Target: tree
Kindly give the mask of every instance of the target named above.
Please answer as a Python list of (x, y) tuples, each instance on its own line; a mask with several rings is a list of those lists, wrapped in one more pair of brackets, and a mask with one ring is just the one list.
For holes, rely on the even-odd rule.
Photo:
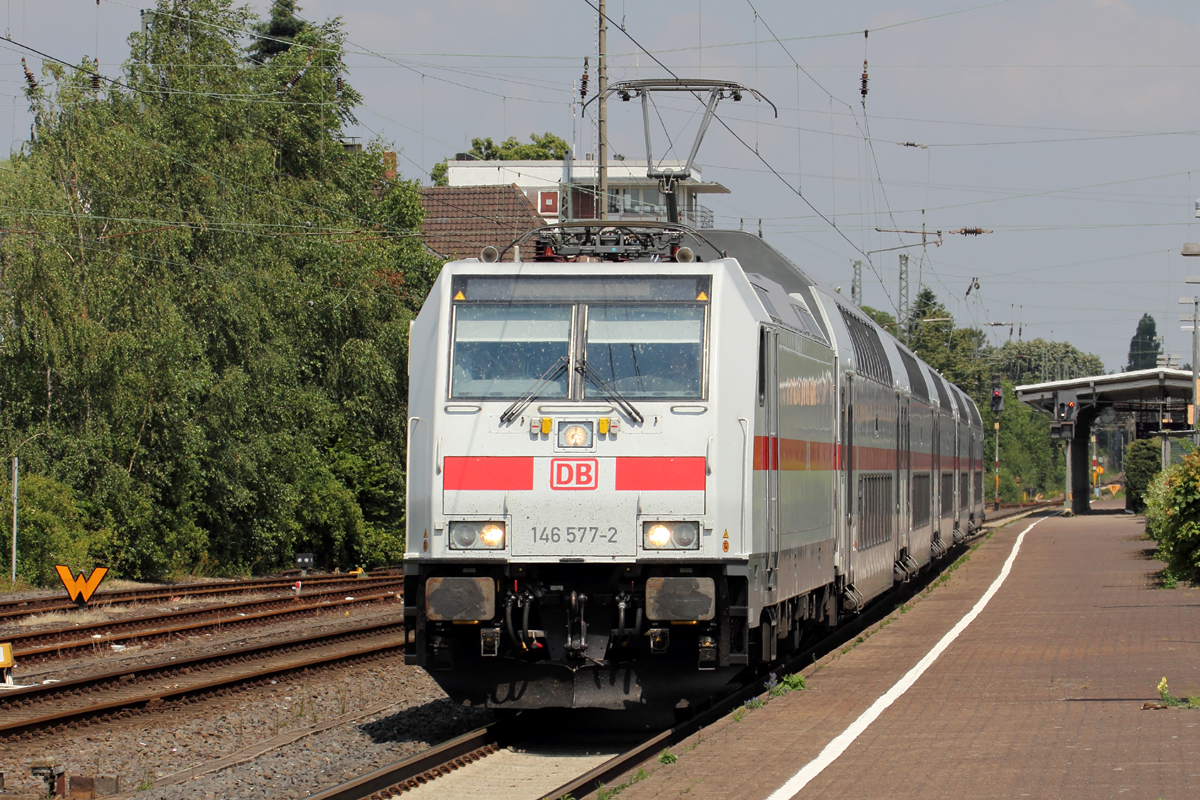
[[(510, 137), (498, 145), (490, 138), (472, 138), (472, 149), (466, 154), (477, 160), (563, 160), (570, 151), (570, 146), (564, 139), (546, 131), (543, 135), (530, 134), (530, 144), (524, 144), (514, 137)], [(448, 185), (448, 167), (445, 160), (433, 166), (430, 176), (435, 185)]]
[(262, 64), (279, 54), (287, 51), (293, 44), (296, 36), (307, 27), (306, 23), (295, 15), (300, 10), (296, 5), (295, 0), (273, 0), (269, 20), (255, 24), (254, 29), (258, 35), (250, 48), (249, 56), (252, 61)]
[(1161, 344), (1156, 341), (1157, 334), (1155, 320), (1150, 314), (1144, 313), (1138, 324), (1134, 335), (1131, 339), (1126, 370), (1131, 371), (1145, 369), (1151, 369), (1157, 366), (1157, 358), (1161, 351)]
[(1145, 507), (1144, 494), (1151, 481), (1161, 470), (1162, 459), (1160, 442), (1150, 439), (1140, 439), (1131, 443), (1126, 449), (1124, 455), (1125, 481), (1127, 496), (1127, 507), (1134, 512), (1140, 511)]
[(1066, 342), (1053, 342), (1038, 338), (1024, 341), (1008, 341), (993, 351), (989, 359), (993, 365), (993, 370), (1018, 385), (1104, 374), (1104, 363), (1098, 356), (1084, 353)]
[(890, 313), (875, 309), (869, 306), (863, 305), (860, 308), (869, 318), (881, 327), (894, 334), (896, 333), (896, 320)]
[[(293, 45), (260, 64), (246, 60), (239, 35), (256, 21), (228, 0), (162, 0), (148, 34), (129, 37), (134, 53), (120, 83), (93, 90), (87, 60), (77, 70), (47, 61), (39, 86), (27, 89), (37, 131), (0, 179), (0, 271), (0, 406), (0, 446), (21, 456), (30, 515), (42, 514), (44, 551), (96, 560), (131, 578), (197, 571), (232, 572), (287, 566), (295, 551), (312, 551), (326, 567), (394, 561), (403, 549), (408, 324), (431, 286), (437, 267), (416, 236), (423, 215), (416, 182), (385, 176), (381, 141), (349, 154), (338, 141), (360, 95), (337, 82), (344, 35), (337, 20), (300, 29)], [(230, 97), (273, 97), (284, 101), (241, 103)]]
[[(985, 454), (994, 454), (997, 416), (990, 410), (989, 399), (993, 374), (1009, 377), (1007, 365), (1014, 356), (1009, 345), (997, 348), (989, 347), (981, 329), (957, 327), (953, 318), (929, 287), (921, 287), (907, 322), (908, 344), (913, 351), (951, 382), (965, 391), (977, 405), (983, 421)], [(1049, 436), (1050, 419), (1022, 403), (1009, 403), (1001, 414), (1000, 444), (1001, 454), (1000, 493), (1004, 501), (1019, 500), (1022, 492), (1051, 494), (1060, 491), (1066, 475), (1063, 452)], [(1064, 343), (1043, 343), (1052, 352), (1078, 351)], [(1087, 363), (1096, 357), (1079, 354), (1080, 362)], [(1006, 391), (1011, 392), (1012, 383), (1005, 380)]]

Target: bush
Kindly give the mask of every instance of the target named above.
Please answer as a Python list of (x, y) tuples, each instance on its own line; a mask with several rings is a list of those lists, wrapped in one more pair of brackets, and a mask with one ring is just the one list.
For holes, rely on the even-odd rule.
[(1164, 513), (1165, 505), (1165, 497), (1169, 479), (1178, 473), (1181, 465), (1175, 465), (1159, 473), (1153, 477), (1142, 495), (1145, 505), (1146, 532), (1154, 540), (1160, 542), (1167, 528), (1167, 517)]
[(48, 477), (31, 475), (20, 478), (18, 508), (18, 545), (17, 568), (19, 576), (38, 586), (49, 586), (59, 581), (54, 567), (59, 564), (69, 566), (74, 573), (89, 572), (95, 565), (95, 553), (108, 542), (106, 532), (90, 532), (86, 530), (74, 491), (68, 486)]
[(1131, 511), (1141, 511), (1145, 506), (1143, 495), (1153, 478), (1161, 469), (1161, 445), (1156, 439), (1143, 439), (1132, 442), (1125, 451), (1124, 458), (1128, 507)]
[(1159, 558), (1167, 563), (1168, 571), (1178, 576), (1194, 576), (1200, 567), (1200, 453), (1191, 453), (1179, 464), (1157, 476), (1146, 491), (1147, 511), (1147, 533), (1159, 543)]

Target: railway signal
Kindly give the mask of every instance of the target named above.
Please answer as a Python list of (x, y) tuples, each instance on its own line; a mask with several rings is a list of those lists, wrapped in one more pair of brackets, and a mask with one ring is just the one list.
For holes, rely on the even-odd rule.
[(999, 512), (1000, 500), (999, 484), (1000, 480), (999, 471), (999, 434), (1000, 428), (999, 415), (1003, 410), (1003, 392), (1001, 379), (998, 375), (992, 379), (991, 410), (997, 416), (994, 424), (995, 434), (994, 492), (994, 510)]
[(1055, 414), (1055, 419), (1051, 426), (1051, 438), (1071, 439), (1074, 435), (1074, 427), (1077, 410), (1077, 396), (1075, 390), (1061, 390), (1056, 393)]

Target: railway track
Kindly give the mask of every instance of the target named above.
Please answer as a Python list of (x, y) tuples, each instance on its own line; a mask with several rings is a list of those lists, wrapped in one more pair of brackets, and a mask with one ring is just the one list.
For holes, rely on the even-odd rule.
[[(310, 800), (386, 800), (410, 793), (415, 800), (431, 797), (455, 797), (463, 788), (443, 779), (469, 769), (488, 769), (489, 775), (472, 776), (473, 785), (488, 787), (487, 796), (500, 800), (507, 797), (502, 787), (512, 784), (511, 775), (526, 768), (522, 761), (534, 770), (543, 769), (556, 755), (561, 761), (562, 751), (536, 746), (522, 747), (531, 729), (544, 727), (523, 721), (524, 713), (452, 739), (416, 755), (311, 796)], [(764, 667), (759, 674), (695, 711), (692, 717), (594, 764), (555, 787), (539, 789), (536, 794), (513, 794), (525, 800), (534, 795), (543, 800), (559, 800), (564, 797), (583, 797), (647, 761), (657, 753), (685, 739), (729, 713), (747, 701), (767, 692), (770, 675)], [(776, 674), (791, 674), (855, 638), (930, 585), (948, 567), (967, 551), (976, 537), (972, 537), (953, 548), (939, 566), (895, 591), (888, 601), (872, 604), (867, 610), (772, 668)], [(989, 515), (989, 522), (1056, 507), (1058, 502), (1011, 505)], [(514, 758), (496, 758), (497, 754), (516, 753)]]
[(312, 670), (326, 669), (396, 655), (403, 652), (405, 636), (402, 621), (356, 626), (331, 633), (317, 634), (139, 667), (130, 667), (86, 677), (0, 692), (0, 741), (12, 742), (54, 734), (96, 723), (129, 718), (144, 711), (165, 711)]
[(402, 578), (390, 578), (360, 583), (354, 588), (369, 592), (347, 597), (344, 590), (327, 590), (294, 597), (271, 598), (239, 604), (173, 612), (150, 616), (85, 625), (77, 625), (5, 636), (4, 640), (12, 644), (15, 657), (24, 664), (72, 655), (95, 652), (99, 648), (127, 642), (145, 643), (188, 635), (208, 629), (225, 630), (290, 619), (336, 608), (342, 608), (395, 599), (402, 590)]
[[(365, 580), (388, 577), (382, 574), (373, 574), (365, 579), (350, 575), (328, 575), (304, 577), (254, 579), (220, 584), (204, 583), (184, 584), (146, 589), (95, 592), (89, 603), (90, 607), (102, 607), (113, 604), (131, 602), (149, 602), (180, 597), (216, 597), (257, 592), (281, 592), (291, 589), (298, 579), (305, 585), (329, 588), (336, 586), (353, 586)], [(76, 604), (65, 600), (60, 596), (0, 601), (0, 621), (10, 620), (38, 613), (78, 609)]]

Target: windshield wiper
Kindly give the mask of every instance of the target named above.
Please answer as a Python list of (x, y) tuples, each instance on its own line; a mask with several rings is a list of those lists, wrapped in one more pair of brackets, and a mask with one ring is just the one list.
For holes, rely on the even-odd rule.
[(591, 380), (597, 387), (605, 398), (616, 405), (629, 417), (640, 424), (644, 421), (644, 417), (628, 400), (624, 398), (618, 390), (604, 379), (595, 368), (590, 367), (587, 361), (583, 360), (575, 369), (580, 374)]
[(564, 355), (555, 361), (537, 380), (529, 390), (510, 405), (500, 417), (501, 422), (507, 423), (511, 421), (526, 408), (533, 399), (544, 389), (546, 385), (555, 381), (567, 368), (569, 364), (569, 357)]

